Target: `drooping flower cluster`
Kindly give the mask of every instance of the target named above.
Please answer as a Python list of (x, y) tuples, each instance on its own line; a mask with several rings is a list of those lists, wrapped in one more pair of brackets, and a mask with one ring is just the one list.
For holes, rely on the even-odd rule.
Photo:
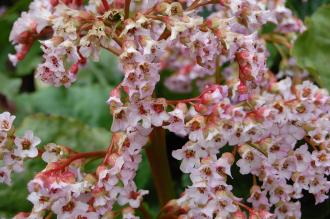
[[(58, 144), (46, 144), (41, 156), (48, 166), (29, 183), (29, 199), (34, 204), (31, 213), (17, 215), (16, 218), (44, 218), (49, 211), (55, 213), (58, 218), (112, 218), (120, 214), (125, 218), (135, 218), (133, 209), (138, 209), (148, 191), (138, 189), (134, 181), (135, 175), (142, 158), (141, 152), (155, 126), (189, 138), (185, 145), (171, 154), (181, 162), (180, 170), (190, 176), (191, 184), (178, 199), (169, 202), (168, 214), (180, 218), (245, 218), (245, 209), (251, 218), (301, 218), (299, 198), (304, 190), (314, 195), (317, 204), (327, 199), (330, 185), (327, 179), (329, 172), (329, 94), (307, 81), (297, 85), (289, 78), (276, 82), (274, 75), (268, 70), (266, 64), (267, 52), (265, 41), (274, 39), (259, 34), (263, 25), (270, 22), (275, 24), (276, 43), (283, 43), (286, 47), (305, 26), (285, 6), (285, 1), (229, 0), (155, 1), (90, 0), (86, 4), (79, 0), (33, 0), (28, 12), (24, 12), (14, 25), (10, 39), (16, 46), (17, 55), (9, 55), (13, 63), (23, 59), (35, 40), (40, 40), (44, 62), (37, 67), (36, 77), (49, 84), (68, 87), (76, 80), (79, 69), (90, 59), (98, 61), (100, 49), (105, 49), (119, 57), (120, 68), (123, 73), (123, 80), (111, 93), (107, 102), (113, 116), (112, 139), (107, 151), (91, 152), (77, 152)], [(13, 117), (6, 113), (0, 115), (0, 143), (4, 166), (0, 178), (8, 184), (10, 171), (15, 171), (23, 159), (37, 157), (38, 151), (35, 147), (40, 141), (29, 132), (22, 138), (15, 137), (11, 131)], [(236, 164), (243, 175), (251, 174), (251, 197), (236, 197), (228, 179), (232, 178), (231, 169)], [(170, 77), (164, 76), (164, 84), (174, 92), (190, 92), (194, 86), (199, 88), (200, 95), (185, 100), (169, 100), (156, 96), (155, 90), (164, 72), (170, 72)], [(94, 173), (84, 173), (84, 165), (94, 158), (104, 158)], [(203, 8), (210, 12), (207, 17), (203, 17), (200, 13)], [(245, 201), (251, 204), (251, 208), (246, 205)]]
[(15, 129), (13, 126), (13, 122), (16, 117), (7, 112), (3, 112), (5, 113), (0, 114), (0, 153), (1, 155), (0, 180), (1, 183), (11, 184), (11, 172), (21, 172), (24, 170), (23, 163), (24, 160), (33, 158), (37, 157), (38, 153), (38, 149), (35, 147), (40, 143), (40, 139), (34, 135), (32, 131), (27, 131), (22, 138), (15, 135)]

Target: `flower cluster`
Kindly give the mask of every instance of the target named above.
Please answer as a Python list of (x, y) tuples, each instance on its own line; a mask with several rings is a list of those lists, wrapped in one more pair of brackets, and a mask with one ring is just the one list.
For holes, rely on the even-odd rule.
[[(233, 154), (221, 153), (221, 148), (227, 145), (237, 149), (241, 158), (235, 163), (240, 169), (240, 174), (252, 174), (256, 178), (248, 202), (252, 203), (254, 209), (261, 212), (270, 210), (274, 205), (276, 218), (300, 218), (300, 203), (294, 201), (303, 197), (302, 191), (306, 190), (314, 195), (317, 204), (328, 198), (327, 194), (330, 188), (330, 184), (327, 179), (329, 166), (329, 155), (328, 151), (329, 139), (327, 127), (329, 120), (329, 96), (327, 92), (318, 88), (307, 80), (302, 85), (292, 85), (292, 81), (288, 78), (270, 86), (270, 90), (252, 98), (248, 105), (233, 105), (231, 100), (227, 97), (217, 103), (210, 115), (194, 111), (185, 125), (190, 140), (183, 148), (173, 152), (173, 156), (182, 161), (180, 168), (184, 173), (189, 173), (192, 184), (178, 201), (179, 205), (189, 209), (187, 214), (189, 218), (210, 218), (215, 214), (221, 217), (225, 217), (237, 210), (234, 204), (239, 199), (232, 194), (232, 186), (227, 184), (227, 178), (231, 177), (230, 170), (234, 160)], [(306, 143), (300, 143), (304, 138)]]
[(22, 172), (24, 168), (23, 163), (24, 160), (34, 158), (38, 156), (38, 149), (35, 147), (40, 143), (40, 139), (34, 135), (32, 131), (27, 131), (22, 138), (15, 135), (15, 130), (13, 126), (13, 122), (16, 117), (7, 112), (3, 112), (5, 113), (0, 114), (0, 152), (1, 156), (0, 179), (1, 183), (11, 184), (11, 172)]
[[(314, 195), (317, 204), (327, 199), (330, 186), (328, 179), (330, 161), (329, 146), (330, 101), (328, 93), (308, 81), (298, 85), (289, 78), (276, 82), (275, 76), (266, 67), (267, 50), (265, 41), (272, 40), (289, 48), (296, 34), (304, 30), (304, 26), (285, 6), (285, 1), (229, 0), (162, 1), (92, 0), (86, 2), (78, 0), (33, 0), (28, 12), (24, 12), (14, 25), (10, 39), (16, 47), (17, 54), (9, 56), (13, 63), (23, 59), (35, 40), (40, 40), (44, 62), (37, 67), (36, 77), (49, 84), (68, 87), (76, 80), (80, 68), (91, 59), (97, 62), (101, 48), (118, 56), (123, 81), (113, 89), (107, 102), (113, 117), (111, 143), (106, 151), (78, 152), (57, 144), (46, 144), (40, 154), (35, 147), (41, 141), (28, 131), (23, 138), (14, 137), (12, 127), (13, 117), (6, 113), (0, 115), (0, 143), (4, 166), (0, 172), (0, 180), (9, 183), (9, 172), (21, 170), (22, 159), (40, 156), (48, 164), (28, 185), (30, 194), (28, 200), (34, 204), (31, 212), (18, 214), (15, 218), (43, 218), (51, 211), (61, 218), (113, 218), (119, 215), (126, 219), (139, 218), (133, 212), (140, 207), (144, 196), (149, 191), (138, 189), (134, 181), (137, 169), (142, 159), (141, 152), (155, 128), (164, 129), (189, 139), (185, 145), (172, 153), (173, 157), (181, 161), (180, 169), (190, 177), (191, 184), (177, 200), (172, 200), (164, 208), (165, 214), (177, 218), (246, 218), (245, 211), (252, 218), (301, 218), (300, 200), (305, 190)], [(164, 72), (170, 72), (170, 76), (164, 78), (164, 83), (171, 91), (182, 92), (191, 91), (195, 84), (200, 94), (196, 97), (180, 100), (170, 100), (156, 96), (155, 88)], [(237, 164), (241, 175), (251, 174), (251, 197), (236, 197), (233, 192), (231, 168)], [(83, 166), (94, 158), (104, 158), (94, 173), (86, 173)], [(275, 24), (274, 37), (260, 34), (261, 27), (268, 22)], [(203, 8), (210, 14), (204, 18), (200, 13)]]

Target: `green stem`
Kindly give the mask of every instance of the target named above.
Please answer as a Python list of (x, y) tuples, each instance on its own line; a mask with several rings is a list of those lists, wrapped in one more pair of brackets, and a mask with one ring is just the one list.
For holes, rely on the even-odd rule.
[(171, 175), (169, 164), (167, 157), (166, 144), (165, 134), (165, 130), (161, 128), (155, 128), (151, 134), (150, 133), (151, 144), (146, 147), (146, 152), (150, 165), (155, 187), (157, 194), (161, 207), (165, 205), (167, 202), (175, 197), (174, 187)]

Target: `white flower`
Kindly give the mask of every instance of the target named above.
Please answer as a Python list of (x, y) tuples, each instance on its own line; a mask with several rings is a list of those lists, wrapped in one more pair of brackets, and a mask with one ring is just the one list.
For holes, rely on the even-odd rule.
[(196, 116), (190, 120), (186, 125), (186, 127), (189, 131), (189, 139), (192, 141), (200, 141), (204, 140), (204, 130), (203, 130), (205, 127), (205, 118), (201, 116)]
[(155, 101), (151, 104), (151, 112), (150, 110), (151, 116), (151, 122), (154, 126), (158, 127), (162, 125), (164, 121), (168, 120), (169, 118), (169, 114), (165, 111), (167, 104), (166, 106), (166, 102), (164, 99), (160, 99)]
[(250, 173), (254, 171), (261, 166), (261, 162), (262, 160), (260, 156), (257, 152), (257, 151), (251, 149), (247, 149), (242, 155), (242, 158), (237, 161), (236, 164), (236, 165), (240, 167), (240, 173), (242, 174), (246, 174)]
[(311, 159), (311, 155), (309, 151), (308, 152), (308, 148), (307, 144), (304, 144), (294, 151), (294, 153), (296, 164), (296, 168), (298, 172), (304, 172), (310, 165)]
[(137, 208), (139, 207), (142, 200), (144, 194), (145, 195), (149, 193), (149, 192), (145, 190), (142, 190), (136, 191), (136, 185), (132, 183), (132, 184), (129, 185), (125, 187), (121, 193), (119, 193), (118, 202), (120, 205), (124, 205), (128, 203), (132, 208)]
[(297, 94), (301, 100), (305, 101), (306, 100), (314, 100), (315, 98), (315, 94), (317, 93), (318, 89), (318, 87), (314, 85), (311, 81), (304, 81), (303, 83), (296, 86)]
[(291, 199), (290, 195), (293, 190), (293, 187), (290, 185), (285, 184), (285, 181), (280, 181), (276, 186), (274, 183), (274, 185), (269, 192), (270, 198), (270, 202), (273, 204), (275, 204), (279, 202), (280, 201), (288, 201)]
[(125, 130), (129, 125), (129, 119), (127, 113), (127, 107), (120, 107), (115, 110), (114, 109), (113, 116), (113, 121), (111, 129), (114, 132), (121, 130)]
[(42, 155), (42, 158), (45, 162), (50, 163), (58, 161), (63, 155), (64, 151), (63, 151), (61, 146), (53, 143), (51, 143), (44, 146), (45, 150)]
[(6, 167), (11, 167), (9, 168), (15, 172), (22, 172), (24, 170), (23, 166), (23, 162), (22, 158), (13, 154), (9, 152), (5, 153), (4, 154), (3, 161)]
[(267, 196), (267, 192), (265, 191), (261, 191), (260, 187), (258, 186), (252, 186), (251, 191), (251, 193), (250, 197), (246, 200), (251, 203), (252, 203), (253, 207), (257, 209), (268, 209), (270, 205)]
[(52, 208), (51, 206), (52, 211), (58, 215), (58, 218), (69, 219), (73, 218), (76, 215), (87, 213), (88, 209), (88, 204), (78, 201), (72, 200), (67, 200), (64, 198), (60, 198), (52, 204)]
[(182, 136), (186, 135), (186, 130), (184, 122), (184, 111), (178, 108), (174, 108), (176, 109), (168, 113), (170, 117), (168, 120), (169, 125), (163, 126), (163, 128), (165, 128), (172, 132)]
[(51, 201), (49, 197), (45, 194), (45, 195), (40, 192), (32, 192), (28, 195), (27, 199), (33, 204), (33, 209), (35, 212), (39, 212), (50, 207)]
[(0, 167), (0, 183), (5, 183), (9, 185), (11, 184), (11, 179), (10, 177), (11, 171), (8, 167), (4, 166), (5, 167)]
[(330, 167), (330, 155), (327, 151), (323, 150), (319, 151), (314, 150), (312, 153), (312, 159), (317, 167), (321, 166), (322, 167)]
[(194, 167), (198, 167), (200, 164), (200, 160), (201, 158), (206, 156), (207, 154), (207, 152), (201, 148), (202, 147), (198, 144), (194, 143), (195, 144), (187, 144), (182, 147), (182, 149), (179, 149), (172, 152), (172, 156), (177, 159), (180, 160), (182, 160), (180, 167), (181, 170), (185, 173), (189, 173)]
[[(0, 132), (3, 131), (8, 132), (12, 127), (13, 122), (16, 117), (12, 115), (8, 112), (3, 112), (5, 113), (0, 114)], [(0, 142), (1, 144), (1, 140)]]
[(18, 137), (15, 138), (14, 142), (17, 147), (14, 151), (15, 155), (23, 158), (29, 157), (27, 158), (33, 158), (37, 156), (38, 154), (38, 150), (36, 147), (41, 141), (38, 137), (34, 136), (33, 132), (31, 131), (27, 131), (22, 138)]
[(280, 219), (293, 218), (301, 218), (300, 204), (299, 200), (298, 202), (282, 202), (276, 207), (275, 212), (276, 218)]

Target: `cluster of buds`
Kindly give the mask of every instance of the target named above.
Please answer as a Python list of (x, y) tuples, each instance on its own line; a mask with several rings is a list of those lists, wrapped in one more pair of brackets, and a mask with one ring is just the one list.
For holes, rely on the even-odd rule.
[[(173, 151), (172, 156), (181, 161), (180, 170), (191, 178), (191, 184), (177, 200), (173, 200), (166, 206), (168, 217), (187, 218), (246, 218), (246, 211), (250, 218), (301, 218), (299, 200), (305, 190), (314, 195), (317, 204), (327, 199), (330, 185), (327, 179), (330, 162), (329, 145), (330, 109), (328, 93), (307, 81), (302, 84), (293, 84), (290, 78), (276, 82), (273, 75), (266, 67), (267, 49), (259, 31), (266, 22), (272, 22), (277, 26), (274, 31), (282, 39), (303, 31), (305, 26), (285, 6), (285, 1), (271, 0), (195, 0), (169, 1), (91, 0), (86, 3), (80, 0), (33, 0), (28, 12), (24, 12), (14, 25), (9, 39), (16, 45), (17, 54), (9, 56), (13, 63), (22, 60), (35, 40), (41, 40), (44, 62), (37, 67), (36, 77), (49, 84), (68, 87), (76, 80), (80, 68), (89, 60), (98, 61), (100, 50), (104, 49), (118, 56), (120, 68), (124, 75), (123, 80), (111, 93), (107, 102), (113, 117), (111, 143), (106, 151), (87, 152), (81, 153), (56, 144), (47, 144), (41, 152), (34, 147), (41, 142), (29, 132), (22, 138), (15, 138), (11, 126), (14, 117), (6, 113), (0, 115), (0, 143), (4, 166), (0, 171), (0, 180), (8, 184), (10, 171), (19, 171), (23, 159), (36, 157), (39, 153), (47, 165), (28, 185), (30, 193), (28, 200), (34, 204), (31, 212), (18, 214), (15, 218), (43, 218), (51, 212), (62, 218), (113, 218), (119, 215), (128, 219), (139, 218), (133, 214), (141, 205), (144, 196), (149, 191), (138, 189), (134, 181), (137, 169), (142, 159), (141, 152), (154, 128), (165, 129), (179, 136), (187, 136), (189, 140), (181, 149)], [(186, 92), (191, 90), (194, 84), (199, 88), (200, 96), (181, 100), (170, 100), (155, 96), (155, 88), (164, 69), (172, 73), (163, 81), (167, 87), (176, 92)], [(251, 174), (251, 197), (236, 197), (227, 179), (232, 178), (231, 169), (232, 165), (238, 165), (241, 174)], [(83, 166), (94, 158), (104, 158), (94, 173), (86, 173)], [(203, 8), (210, 14), (205, 18), (200, 13)], [(228, 69), (220, 69), (227, 64)], [(287, 43), (295, 37), (289, 37)]]

